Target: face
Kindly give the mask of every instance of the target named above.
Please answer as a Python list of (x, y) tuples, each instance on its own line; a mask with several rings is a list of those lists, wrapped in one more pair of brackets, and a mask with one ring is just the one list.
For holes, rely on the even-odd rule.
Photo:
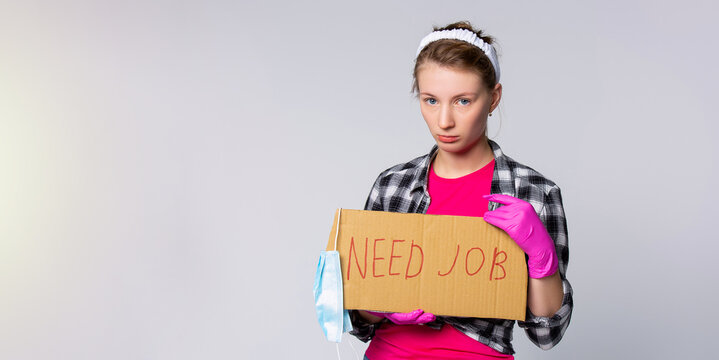
[(471, 71), (455, 69), (440, 66), (435, 63), (429, 63), (422, 66), (418, 72), (417, 79), (421, 112), (435, 141), (441, 150), (454, 153), (465, 153), (478, 145), (485, 136), (487, 124), (487, 116), (497, 105), (501, 96), (501, 85), (497, 84), (494, 90), (487, 89), (479, 75)]

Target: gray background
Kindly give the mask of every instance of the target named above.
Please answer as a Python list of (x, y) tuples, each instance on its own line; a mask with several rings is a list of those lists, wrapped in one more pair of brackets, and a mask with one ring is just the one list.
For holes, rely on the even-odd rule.
[[(514, 342), (520, 359), (677, 358), (712, 354), (716, 332), (716, 213), (717, 101), (716, 5), (709, 1), (678, 2), (660, 1), (453, 1), (271, 2), (205, 1), (2, 1), (0, 11), (0, 359), (171, 359), (336, 358), (334, 345), (324, 340), (315, 316), (311, 288), (318, 255), (327, 238), (335, 207), (361, 208), (377, 174), (388, 167), (426, 153), (433, 143), (410, 92), (412, 61), (419, 40), (435, 26), (466, 18), (499, 39), (504, 92), (500, 114), (491, 118), (490, 134), (509, 155), (539, 170), (562, 187), (569, 224), (571, 256), (567, 275), (574, 287), (576, 304), (571, 324), (562, 342), (549, 353), (537, 349), (517, 327)], [(344, 358), (354, 358), (348, 340), (362, 351), (365, 345), (347, 336), (339, 348)]]

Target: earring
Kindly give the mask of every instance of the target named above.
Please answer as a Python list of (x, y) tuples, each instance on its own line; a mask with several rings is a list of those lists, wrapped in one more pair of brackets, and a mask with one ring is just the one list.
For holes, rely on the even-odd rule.
[(491, 111), (489, 114), (490, 118), (492, 115)]

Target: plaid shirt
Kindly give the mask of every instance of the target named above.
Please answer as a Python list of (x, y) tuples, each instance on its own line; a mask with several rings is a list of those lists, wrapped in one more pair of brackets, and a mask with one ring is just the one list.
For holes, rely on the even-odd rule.
[[(505, 155), (496, 143), (489, 140), (495, 159), (495, 166), (491, 187), (491, 194), (505, 194), (527, 201), (532, 204), (553, 240), (558, 254), (558, 266), (563, 285), (564, 296), (561, 308), (551, 317), (534, 316), (527, 307), (526, 321), (518, 321), (519, 326), (524, 328), (530, 340), (542, 349), (550, 349), (560, 341), (569, 324), (573, 308), (572, 289), (565, 276), (568, 262), (568, 240), (565, 216), (559, 187), (553, 182), (531, 168), (517, 162)], [(411, 213), (426, 213), (430, 200), (427, 185), (429, 166), (438, 149), (435, 144), (429, 154), (414, 159), (406, 163), (396, 165), (382, 172), (374, 183), (365, 205), (365, 210)], [(502, 353), (509, 354), (515, 353), (511, 344), (514, 320), (459, 317), (439, 317), (427, 326), (438, 328), (445, 324), (450, 324), (468, 336)], [(368, 323), (353, 309), (350, 313), (354, 330), (349, 333), (366, 342), (370, 340), (381, 323), (373, 324)], [(489, 202), (489, 210), (495, 210), (500, 204)]]

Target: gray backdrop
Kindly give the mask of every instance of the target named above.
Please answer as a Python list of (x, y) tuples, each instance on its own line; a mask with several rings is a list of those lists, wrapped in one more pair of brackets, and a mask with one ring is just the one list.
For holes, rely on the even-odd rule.
[[(532, 345), (517, 327), (514, 342), (520, 359), (674, 358), (711, 355), (717, 320), (715, 278), (717, 175), (717, 103), (716, 5), (710, 1), (677, 2), (661, 1), (412, 1), (313, 2), (163, 1), (7, 1), (0, 3), (0, 359), (231, 359), (336, 358), (334, 345), (325, 341), (315, 317), (311, 288), (316, 264), (337, 207), (360, 209), (379, 171), (428, 152), (433, 143), (410, 92), (412, 62), (419, 40), (435, 26), (466, 18), (499, 39), (504, 92), (500, 114), (491, 118), (490, 134), (508, 154), (538, 170), (562, 186), (570, 233), (569, 279), (575, 288), (575, 310), (569, 330), (558, 347), (546, 353)], [(354, 358), (348, 340), (361, 352), (365, 345), (347, 336), (339, 348), (344, 358)]]

